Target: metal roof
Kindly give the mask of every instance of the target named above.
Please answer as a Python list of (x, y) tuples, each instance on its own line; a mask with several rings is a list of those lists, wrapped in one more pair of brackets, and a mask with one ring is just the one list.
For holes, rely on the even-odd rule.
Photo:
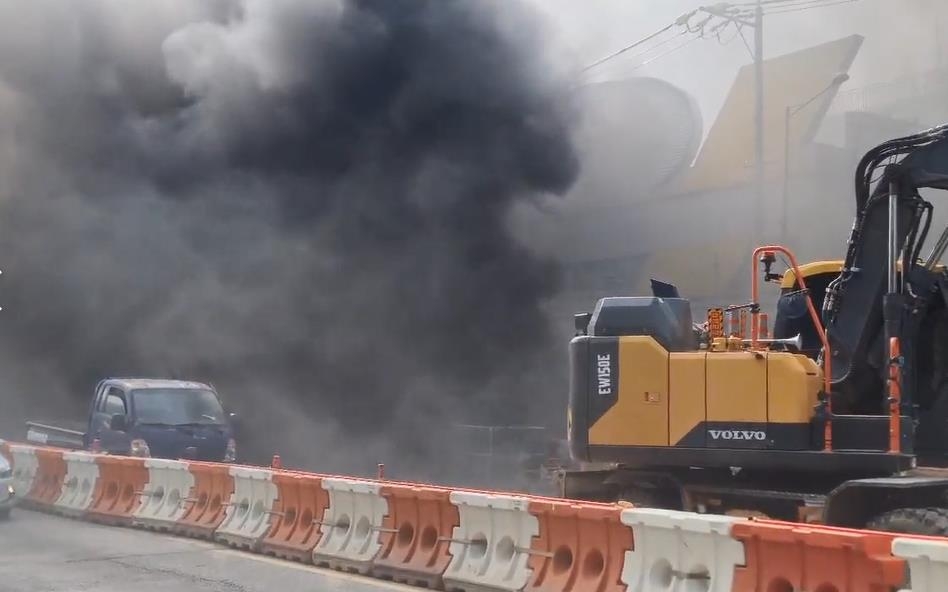
[(168, 389), (198, 389), (215, 390), (209, 385), (201, 382), (169, 379), (129, 378), (113, 378), (106, 379), (107, 382), (121, 387), (126, 390), (141, 389), (155, 389), (159, 388)]
[[(787, 106), (802, 103), (822, 90), (838, 74), (848, 72), (862, 44), (863, 36), (851, 36), (764, 60), (764, 126), (766, 177), (774, 177), (780, 169), (784, 154), (785, 110)], [(753, 178), (755, 155), (754, 99), (755, 95), (754, 65), (750, 64), (741, 68), (728, 95), (707, 136), (692, 167), (674, 182), (670, 194), (684, 194), (728, 189), (750, 182)], [(791, 131), (791, 144), (798, 145), (814, 137), (836, 92), (826, 93), (809, 108), (795, 116)]]

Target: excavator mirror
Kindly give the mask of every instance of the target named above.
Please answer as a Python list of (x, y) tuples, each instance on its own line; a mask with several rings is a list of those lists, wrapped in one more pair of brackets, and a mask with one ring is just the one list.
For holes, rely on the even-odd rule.
[(588, 326), (592, 317), (592, 313), (585, 312), (583, 313), (578, 313), (574, 315), (574, 326), (576, 331), (576, 335), (586, 335), (588, 330)]
[(764, 251), (759, 260), (764, 267), (764, 282), (770, 282), (779, 281), (783, 278), (782, 274), (776, 273), (772, 273), (772, 266), (776, 261), (776, 257), (774, 251)]

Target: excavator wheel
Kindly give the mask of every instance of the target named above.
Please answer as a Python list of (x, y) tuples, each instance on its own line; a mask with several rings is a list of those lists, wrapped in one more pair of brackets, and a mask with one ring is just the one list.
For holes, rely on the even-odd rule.
[(939, 536), (948, 536), (948, 509), (942, 508), (902, 508), (882, 514), (871, 520), (866, 527), (872, 530), (905, 534)]
[[(940, 508), (904, 508), (891, 511), (876, 517), (866, 525), (866, 529), (903, 534), (935, 536), (948, 536), (948, 509)], [(911, 589), (911, 578), (907, 569), (902, 584), (902, 589)]]

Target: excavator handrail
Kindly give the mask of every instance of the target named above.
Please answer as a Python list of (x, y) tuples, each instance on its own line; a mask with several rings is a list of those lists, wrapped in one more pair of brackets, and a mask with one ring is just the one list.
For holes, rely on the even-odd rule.
[(794, 273), (796, 282), (805, 298), (808, 311), (823, 347), (823, 371), (824, 393), (827, 405), (827, 415), (824, 427), (824, 451), (832, 451), (832, 429), (831, 364), (830, 348), (827, 336), (806, 286), (805, 280), (794, 254), (786, 247), (779, 245), (758, 246), (753, 252), (752, 259), (752, 301), (751, 348), (757, 350), (759, 342), (759, 318), (760, 312), (758, 268), (758, 259), (761, 254), (767, 252), (779, 252), (787, 256)]

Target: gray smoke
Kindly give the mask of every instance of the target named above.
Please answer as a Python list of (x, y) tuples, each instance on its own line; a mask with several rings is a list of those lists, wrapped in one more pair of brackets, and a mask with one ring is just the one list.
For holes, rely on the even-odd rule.
[(446, 445), (453, 422), (521, 423), (539, 408), (563, 416), (559, 359), (540, 305), (557, 290), (556, 266), (528, 252), (507, 227), (508, 212), (515, 204), (569, 191), (578, 167), (571, 141), (571, 114), (563, 97), (571, 80), (552, 67), (544, 22), (519, 2), (428, 0), (247, 0), (236, 2), (3, 2), (0, 6), (0, 255), (2, 266), (0, 350), (4, 406), (15, 416), (83, 410), (95, 380), (106, 375), (168, 375), (212, 381), (244, 419), (253, 449), (340, 470), (400, 456), (425, 467)]

